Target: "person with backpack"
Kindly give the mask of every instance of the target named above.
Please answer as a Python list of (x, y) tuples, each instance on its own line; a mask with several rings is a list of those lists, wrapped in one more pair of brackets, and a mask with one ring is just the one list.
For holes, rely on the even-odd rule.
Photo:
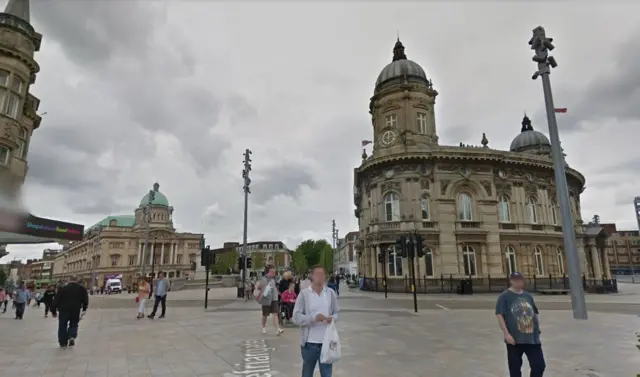
[(275, 282), (276, 271), (273, 266), (267, 266), (265, 270), (265, 274), (258, 286), (259, 293), (256, 297), (256, 299), (262, 308), (262, 335), (267, 333), (266, 325), (268, 316), (272, 315), (274, 325), (276, 328), (276, 334), (278, 335), (282, 334), (284, 330), (280, 327), (279, 314), (279, 293)]

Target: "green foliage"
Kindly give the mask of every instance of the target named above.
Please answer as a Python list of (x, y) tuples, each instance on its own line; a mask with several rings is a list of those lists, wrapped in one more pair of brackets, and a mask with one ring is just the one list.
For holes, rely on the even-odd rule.
[(0, 267), (0, 287), (4, 287), (5, 284), (7, 280), (7, 275), (5, 269), (2, 267)]
[(294, 253), (294, 262), (296, 258), (296, 253), (298, 253), (300, 259), (300, 254), (303, 255), (306, 261), (306, 268), (308, 268), (317, 265), (322, 265), (329, 271), (333, 271), (333, 250), (330, 244), (324, 239), (318, 240), (305, 240), (297, 247)]
[(258, 252), (254, 252), (256, 253), (251, 253), (250, 255), (252, 262), (252, 270), (254, 270), (258, 271), (263, 270), (266, 264), (265, 262), (266, 262), (264, 253)]
[(303, 252), (302, 250), (297, 250), (293, 252), (292, 259), (292, 269), (298, 274), (305, 274), (308, 270), (308, 266), (306, 257)]
[(238, 255), (234, 248), (234, 250), (222, 253), (216, 255), (216, 263), (211, 266), (211, 273), (217, 275), (225, 275), (230, 273), (230, 269), (235, 271), (237, 262)]

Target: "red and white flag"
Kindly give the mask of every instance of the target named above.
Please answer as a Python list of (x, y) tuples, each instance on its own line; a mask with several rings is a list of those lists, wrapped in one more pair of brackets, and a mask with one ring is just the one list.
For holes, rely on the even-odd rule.
[(566, 113), (568, 112), (568, 108), (555, 108), (555, 113)]
[(366, 140), (362, 140), (361, 143), (362, 147), (364, 147), (369, 144), (372, 144), (372, 141)]

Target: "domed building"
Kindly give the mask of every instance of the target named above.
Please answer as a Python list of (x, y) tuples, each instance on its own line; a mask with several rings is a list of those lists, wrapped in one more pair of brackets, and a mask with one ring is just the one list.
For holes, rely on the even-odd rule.
[[(177, 232), (173, 225), (173, 208), (166, 197), (160, 190), (160, 185), (156, 182), (153, 186), (153, 198), (149, 200), (150, 191), (143, 197), (132, 215), (107, 216), (87, 230), (84, 239), (66, 246), (55, 258), (53, 272), (53, 279), (61, 279), (70, 275), (75, 275), (89, 283), (94, 279), (94, 283), (100, 288), (107, 279), (122, 275), (123, 284), (130, 285), (144, 272), (148, 276), (161, 270), (165, 272), (170, 279), (189, 276), (195, 272), (194, 264), (199, 264), (200, 244), (203, 234)], [(149, 246), (144, 253), (146, 242)]]
[[(492, 149), (483, 133), (480, 146), (447, 146), (439, 144), (435, 118), (435, 100), (438, 93), (422, 67), (407, 58), (403, 44), (398, 40), (394, 46), (392, 62), (383, 68), (376, 82), (369, 108), (373, 127), (373, 150), (370, 157), (363, 151), (363, 163), (354, 170), (354, 190), (355, 214), (359, 222), (358, 269), (363, 276), (372, 278), (387, 275), (391, 280), (387, 286), (406, 286), (402, 280), (410, 274), (408, 261), (395, 251), (395, 242), (402, 234), (419, 233), (425, 241), (426, 255), (414, 261), (418, 278), (455, 279), (474, 277), (479, 281), (488, 281), (490, 277), (503, 280), (510, 272), (519, 271), (528, 277), (555, 281), (566, 274), (562, 227), (556, 193), (550, 141), (543, 133), (534, 130), (531, 120), (525, 115), (520, 133), (516, 134), (508, 151)], [(579, 172), (567, 166), (566, 172), (582, 270), (587, 277), (610, 278), (608, 263), (593, 247), (593, 235), (586, 231), (580, 215), (580, 195), (585, 187), (585, 177)]]

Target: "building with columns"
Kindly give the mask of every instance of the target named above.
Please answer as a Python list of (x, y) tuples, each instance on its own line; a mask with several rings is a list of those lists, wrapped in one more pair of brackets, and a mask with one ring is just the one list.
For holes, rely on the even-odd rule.
[[(102, 286), (107, 279), (121, 275), (125, 285), (131, 284), (141, 275), (145, 264), (145, 276), (163, 270), (169, 278), (190, 276), (195, 270), (195, 266), (200, 262), (200, 241), (204, 238), (203, 234), (177, 232), (173, 225), (173, 210), (164, 194), (159, 191), (160, 186), (157, 182), (153, 187), (155, 196), (149, 205), (149, 194), (145, 195), (132, 215), (108, 216), (88, 229), (83, 240), (69, 244), (56, 256), (53, 266), (53, 279), (63, 279), (70, 275), (75, 275), (89, 283), (93, 280), (97, 286)], [(150, 220), (148, 225), (144, 215), (147, 206), (150, 207)], [(145, 253), (145, 243), (147, 248)]]
[[(393, 50), (393, 59), (379, 74), (369, 108), (371, 114), (373, 151), (369, 157), (364, 150), (362, 164), (354, 170), (354, 189), (355, 215), (359, 220), (358, 268), (359, 274), (369, 277), (403, 278), (409, 273), (408, 262), (396, 253), (393, 245), (400, 235), (416, 232), (424, 238), (426, 255), (415, 262), (417, 275), (421, 277), (446, 278), (486, 277), (505, 278), (510, 272), (518, 271), (530, 278), (561, 277), (567, 273), (562, 228), (556, 192), (550, 142), (546, 135), (536, 130), (530, 118), (525, 115), (520, 125), (511, 126), (514, 137), (508, 151), (489, 147), (487, 135), (479, 133), (480, 145), (440, 145), (436, 127), (435, 102), (438, 93), (421, 66), (407, 58), (403, 44), (398, 40)], [(584, 227), (580, 212), (580, 195), (585, 188), (585, 176), (571, 167), (567, 167), (566, 173), (582, 272), (594, 278), (610, 277), (610, 273), (595, 250), (596, 238), (602, 236), (602, 232)]]

